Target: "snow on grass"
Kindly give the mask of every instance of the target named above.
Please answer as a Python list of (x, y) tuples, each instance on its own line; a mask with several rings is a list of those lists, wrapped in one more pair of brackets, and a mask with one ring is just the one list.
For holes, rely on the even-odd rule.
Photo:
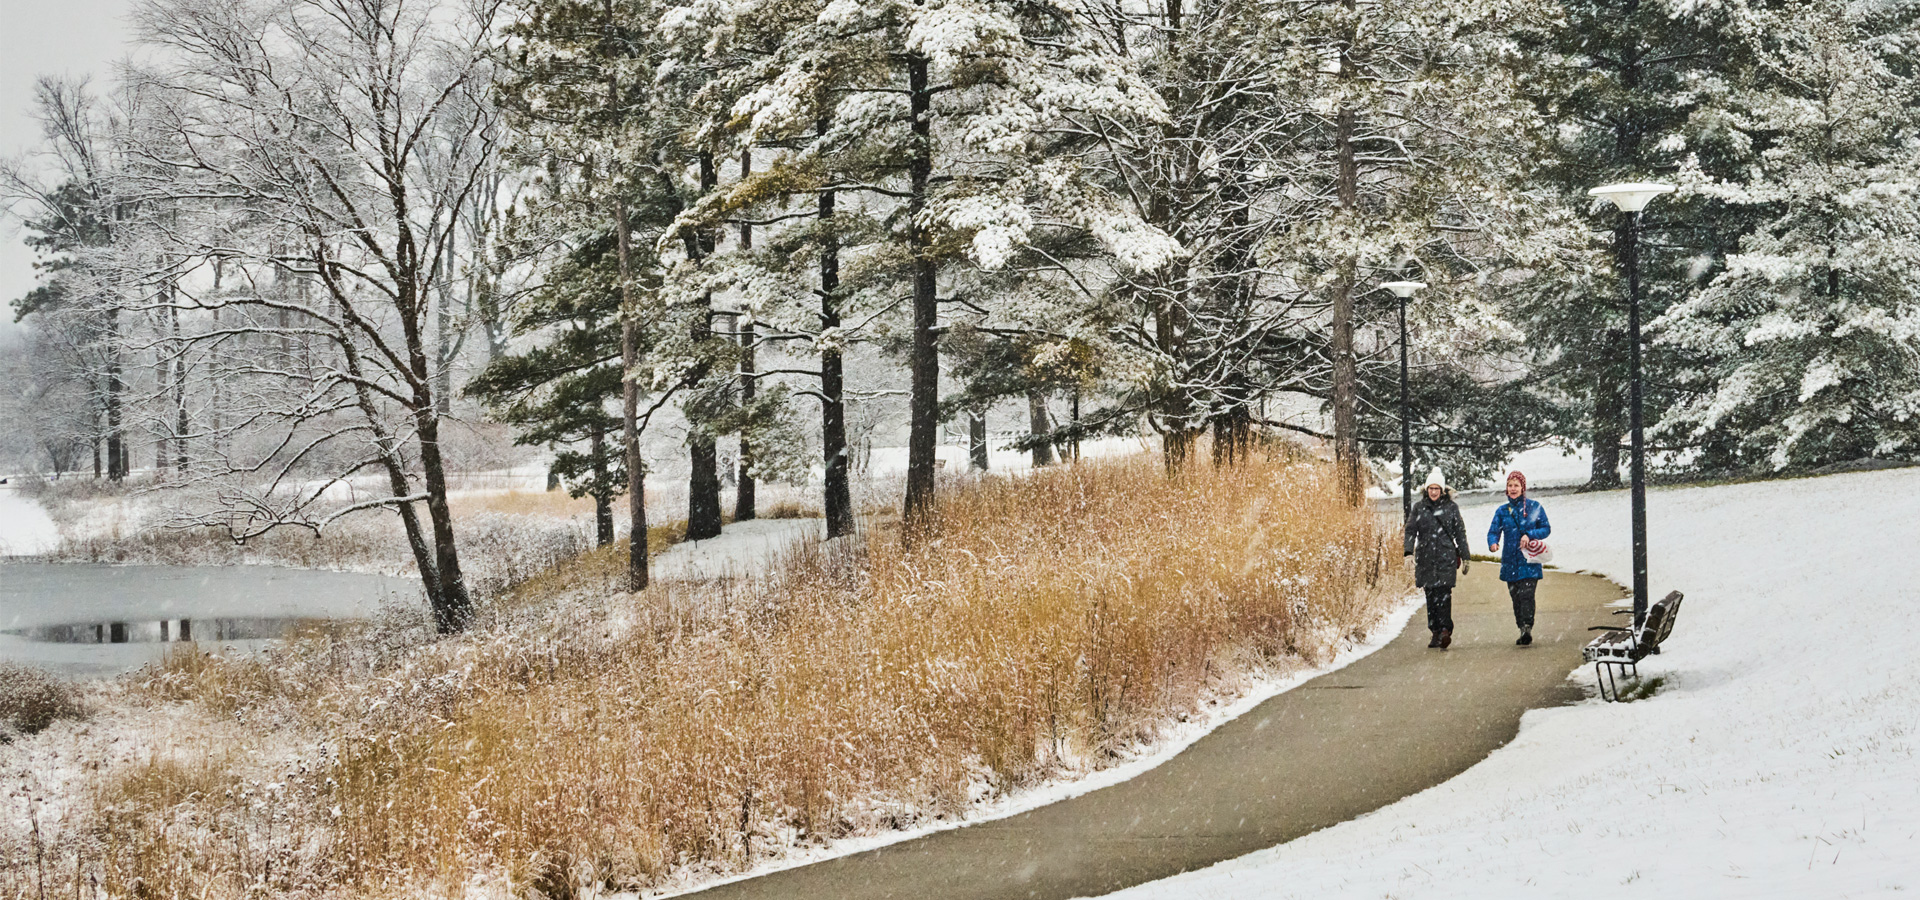
[(663, 580), (693, 580), (756, 575), (766, 573), (780, 556), (807, 539), (820, 540), (825, 536), (825, 520), (816, 518), (794, 519), (755, 519), (727, 524), (719, 537), (699, 541), (689, 540), (672, 546), (652, 560), (652, 575)]
[[(1270, 850), (1114, 895), (1130, 900), (1325, 897), (1858, 897), (1920, 889), (1920, 651), (1920, 590), (1912, 579), (1920, 468), (1771, 482), (1652, 490), (1649, 494), (1650, 578), (1654, 598), (1679, 588), (1687, 597), (1666, 652), (1641, 664), (1644, 679), (1663, 679), (1652, 697), (1627, 704), (1589, 703), (1528, 713), (1516, 740), (1458, 778), (1363, 817)], [(1627, 584), (1631, 577), (1628, 494), (1620, 491), (1545, 499), (1560, 567), (1595, 571)], [(1493, 509), (1491, 500), (1466, 507), (1470, 535), (1478, 542)]]
[(0, 486), (0, 556), (29, 556), (45, 554), (54, 550), (59, 545), (59, 532), (54, 522), (36, 502), (20, 493), (16, 486)]

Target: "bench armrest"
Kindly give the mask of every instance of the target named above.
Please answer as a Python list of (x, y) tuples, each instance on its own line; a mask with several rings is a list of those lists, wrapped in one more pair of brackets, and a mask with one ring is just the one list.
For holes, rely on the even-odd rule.
[(1621, 632), (1631, 631), (1632, 629), (1624, 627), (1614, 626), (1592, 626), (1587, 629), (1590, 631), (1598, 631)]

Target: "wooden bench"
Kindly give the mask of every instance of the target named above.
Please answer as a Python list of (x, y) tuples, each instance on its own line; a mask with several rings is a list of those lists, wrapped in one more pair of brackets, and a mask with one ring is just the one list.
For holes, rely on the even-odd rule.
[[(1672, 632), (1683, 598), (1682, 592), (1674, 591), (1650, 607), (1639, 627), (1595, 626), (1588, 630), (1609, 632), (1583, 647), (1583, 658), (1595, 664), (1597, 681), (1602, 699), (1612, 702), (1619, 699), (1618, 678), (1624, 673), (1638, 680), (1637, 663), (1646, 656), (1658, 654), (1660, 646)], [(1621, 610), (1615, 615), (1631, 615), (1632, 610)]]

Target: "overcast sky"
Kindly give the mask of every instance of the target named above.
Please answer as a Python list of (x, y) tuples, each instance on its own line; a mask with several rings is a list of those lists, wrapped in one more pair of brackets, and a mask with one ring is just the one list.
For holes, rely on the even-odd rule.
[[(109, 82), (113, 63), (124, 55), (127, 30), (123, 16), (133, 0), (0, 0), (0, 156), (13, 159), (30, 150), (39, 138), (38, 125), (31, 114), (33, 83), (42, 74), (92, 75), (97, 84)], [(19, 230), (10, 218), (0, 224), (0, 331), (12, 329), (12, 301), (33, 287), (32, 256), (22, 244)]]

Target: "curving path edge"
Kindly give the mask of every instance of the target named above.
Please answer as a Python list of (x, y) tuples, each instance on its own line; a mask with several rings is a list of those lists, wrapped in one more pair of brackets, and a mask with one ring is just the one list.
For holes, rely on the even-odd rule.
[(1416, 613), (1393, 642), (1359, 661), (1282, 693), (1229, 722), (1163, 764), (1131, 780), (1027, 812), (715, 887), (692, 894), (702, 900), (1053, 900), (1095, 896), (1222, 862), (1356, 817), (1450, 779), (1514, 738), (1526, 710), (1578, 701), (1584, 694), (1566, 676), (1578, 665), (1588, 626), (1613, 622), (1606, 605), (1624, 595), (1617, 586), (1601, 577), (1550, 572), (1540, 586), (1533, 647), (1513, 646), (1517, 633), (1496, 564), (1477, 563), (1454, 592), (1455, 643), (1449, 651), (1428, 650), (1424, 614)]

